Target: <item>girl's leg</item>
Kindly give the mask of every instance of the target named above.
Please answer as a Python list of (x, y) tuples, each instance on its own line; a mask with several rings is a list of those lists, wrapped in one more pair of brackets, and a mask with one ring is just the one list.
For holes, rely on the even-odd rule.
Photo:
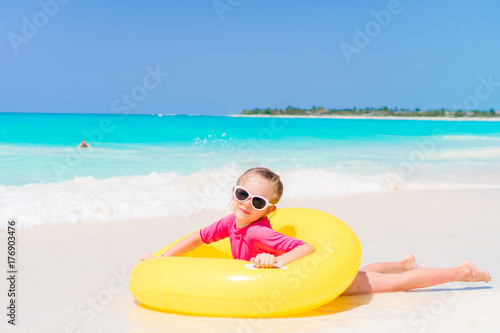
[(407, 253), (400, 262), (393, 262), (373, 263), (366, 266), (360, 269), (362, 271), (368, 272), (366, 271), (388, 274), (400, 273), (408, 271), (414, 269), (418, 267), (413, 254)]
[(376, 272), (370, 272), (360, 271), (353, 282), (342, 295), (358, 295), (388, 292), (405, 291), (417, 288), (423, 288), (454, 281), (465, 281), (469, 282), (482, 281), (488, 282), (492, 279), (488, 272), (481, 270), (476, 267), (468, 260), (464, 260), (460, 265), (454, 268), (417, 268), (402, 273), (394, 274), (384, 274)]

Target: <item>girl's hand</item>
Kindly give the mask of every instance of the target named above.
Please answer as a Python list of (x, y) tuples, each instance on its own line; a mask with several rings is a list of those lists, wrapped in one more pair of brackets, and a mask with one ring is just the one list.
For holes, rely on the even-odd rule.
[(278, 261), (277, 260), (275, 256), (271, 254), (265, 253), (261, 253), (254, 257), (249, 260), (258, 268), (269, 268), (273, 267), (273, 264)]
[(151, 254), (146, 252), (146, 253), (143, 254), (140, 260), (142, 261), (153, 258), (155, 257)]

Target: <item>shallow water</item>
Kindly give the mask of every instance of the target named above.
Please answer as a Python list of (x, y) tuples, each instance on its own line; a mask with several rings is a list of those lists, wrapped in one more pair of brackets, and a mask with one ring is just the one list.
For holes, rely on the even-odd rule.
[[(2, 216), (16, 216), (22, 219), (24, 227), (73, 222), (104, 221), (111, 219), (153, 217), (188, 214), (205, 209), (219, 209), (227, 207), (230, 199), (230, 188), (243, 171), (254, 166), (270, 167), (281, 175), (285, 185), (285, 197), (309, 197), (407, 189), (500, 187), (500, 122), (486, 121), (444, 121), (357, 119), (261, 118), (210, 116), (109, 115), (57, 114), (0, 114), (0, 212)], [(93, 147), (88, 149), (76, 149), (83, 138)]]

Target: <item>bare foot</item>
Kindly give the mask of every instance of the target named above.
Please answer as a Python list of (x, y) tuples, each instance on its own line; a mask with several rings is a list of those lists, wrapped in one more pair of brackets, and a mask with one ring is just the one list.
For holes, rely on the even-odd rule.
[(404, 271), (408, 271), (414, 269), (421, 266), (417, 265), (414, 255), (411, 253), (409, 253), (405, 255), (401, 261), (402, 265), (403, 263)]
[(463, 275), (464, 276), (460, 277), (460, 281), (475, 282), (481, 281), (490, 282), (491, 280), (491, 275), (487, 271), (481, 270), (474, 265), (470, 260), (465, 259), (459, 264), (458, 268), (463, 270)]

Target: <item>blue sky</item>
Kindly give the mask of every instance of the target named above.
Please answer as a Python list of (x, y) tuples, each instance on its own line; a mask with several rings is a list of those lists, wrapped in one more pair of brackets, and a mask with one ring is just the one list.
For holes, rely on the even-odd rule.
[(0, 3), (0, 83), (1, 95), (0, 112), (156, 113), (225, 115), (239, 113), (242, 109), (322, 106), (328, 108), (375, 107), (435, 109), (439, 108), (460, 109), (500, 110), (500, 1), (433, 1), (429, 0), (349, 1), (272, 1), (255, 0), (177, 1), (160, 0), (140, 1), (49, 0), (33, 1), (7, 0)]

